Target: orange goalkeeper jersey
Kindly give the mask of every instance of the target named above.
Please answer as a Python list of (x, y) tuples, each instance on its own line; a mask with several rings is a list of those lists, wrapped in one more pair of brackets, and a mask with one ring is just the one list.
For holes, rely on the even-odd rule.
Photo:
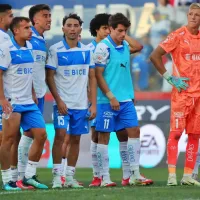
[[(186, 82), (189, 84), (189, 88), (185, 91), (183, 91), (180, 93), (193, 97), (199, 97), (200, 95), (200, 31), (198, 35), (192, 35), (185, 26), (184, 26), (171, 33), (165, 40), (160, 43), (160, 45), (166, 52), (171, 54), (173, 61), (173, 75), (176, 76), (182, 77), (186, 77), (190, 79), (190, 80)], [(175, 91), (175, 89), (172, 90)]]

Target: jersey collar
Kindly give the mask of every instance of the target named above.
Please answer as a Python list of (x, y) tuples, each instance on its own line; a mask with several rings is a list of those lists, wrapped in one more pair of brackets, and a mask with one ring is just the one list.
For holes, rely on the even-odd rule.
[(6, 31), (0, 28), (0, 32), (1, 31), (5, 33), (8, 33)]
[(122, 44), (117, 46), (117, 45), (113, 40), (110, 35), (108, 36), (107, 37), (107, 38), (114, 47), (115, 49), (119, 51), (123, 51), (124, 49), (124, 42), (123, 40)]
[(36, 36), (44, 38), (43, 34), (42, 37), (33, 25), (31, 28), (33, 32), (34, 32)]
[[(63, 39), (63, 43), (65, 47), (67, 50), (70, 49), (70, 48), (68, 44), (65, 39), (64, 37)], [(81, 44), (78, 40), (77, 47), (80, 48), (81, 48)]]
[[(15, 37), (11, 37), (11, 40), (14, 46), (18, 49), (19, 49), (22, 47), (18, 44), (17, 43), (14, 38)], [(27, 43), (25, 43), (25, 47), (27, 48)]]
[(97, 44), (96, 40), (93, 40), (92, 43), (96, 49)]

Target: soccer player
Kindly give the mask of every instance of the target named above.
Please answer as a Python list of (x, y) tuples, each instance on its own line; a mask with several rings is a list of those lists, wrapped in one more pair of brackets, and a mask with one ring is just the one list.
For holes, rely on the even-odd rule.
[[(49, 6), (45, 4), (38, 4), (30, 8), (29, 13), (29, 17), (31, 21), (33, 26), (31, 27), (32, 31), (32, 36), (30, 41), (31, 45), (32, 43), (34, 60), (33, 75), (33, 84), (37, 99), (37, 103), (39, 110), (40, 108), (41, 113), (43, 113), (44, 107), (44, 96), (46, 92), (45, 73), (45, 67), (47, 56), (47, 49), (45, 40), (43, 35), (45, 31), (46, 31), (50, 30), (51, 24), (51, 10)], [(29, 132), (24, 132), (24, 134), (21, 138), (18, 149), (19, 153), (18, 154), (18, 179), (17, 183), (18, 187), (25, 189), (25, 185), (24, 187), (22, 181), (23, 180), (27, 163), (28, 161), (28, 156), (27, 151), (28, 153), (33, 140), (33, 135)]]
[(24, 131), (31, 131), (34, 137), (34, 140), (29, 152), (29, 159), (25, 174), (24, 181), (23, 179), (24, 184), (31, 185), (37, 188), (45, 189), (49, 187), (40, 183), (36, 178), (36, 168), (40, 159), (46, 138), (45, 123), (41, 113), (33, 100), (34, 96), (32, 84), (33, 79), (32, 76), (33, 66), (34, 60), (32, 54), (32, 45), (27, 41), (31, 39), (32, 32), (29, 18), (23, 17), (15, 17), (11, 23), (10, 28), (14, 36), (11, 40), (1, 45), (0, 68), (0, 102), (2, 111), (5, 117), (2, 121), (2, 143), (0, 149), (0, 154), (1, 170), (4, 190), (20, 190), (12, 181), (10, 166), (10, 154), (11, 147), (19, 131), (20, 125)]
[(117, 124), (122, 124), (128, 134), (128, 142), (127, 146), (129, 155), (130, 169), (132, 173), (129, 180), (129, 185), (147, 185), (153, 182), (140, 175), (139, 167), (140, 149), (140, 142), (139, 135), (140, 135), (137, 116), (134, 105), (132, 102), (134, 95), (130, 70), (130, 53), (142, 50), (142, 47), (138, 42), (134, 40), (135, 45), (131, 45), (130, 49), (127, 38), (127, 31), (130, 26), (130, 22), (122, 13), (118, 13), (109, 17), (110, 35), (100, 42), (97, 46), (94, 54), (94, 58), (96, 69), (96, 76), (98, 85), (97, 102), (96, 131), (100, 131), (99, 135), (97, 149), (98, 161), (98, 165), (100, 169), (100, 175), (102, 178), (101, 187), (111, 186), (117, 185), (110, 180), (108, 156), (108, 145), (110, 132), (115, 131)]
[(53, 188), (61, 188), (61, 177), (60, 170), (62, 155), (62, 145), (67, 130), (69, 141), (68, 164), (66, 172), (66, 181), (65, 186), (68, 187), (77, 188), (81, 187), (74, 178), (75, 168), (79, 153), (80, 139), (82, 134), (86, 134), (89, 130), (88, 119), (87, 115), (88, 111), (87, 85), (89, 79), (89, 85), (91, 92), (91, 101), (92, 103), (89, 109), (90, 114), (89, 119), (92, 120), (96, 115), (96, 83), (94, 65), (92, 57), (92, 52), (84, 45), (78, 41), (78, 37), (81, 32), (81, 26), (83, 22), (79, 16), (75, 14), (71, 14), (63, 18), (63, 28), (64, 36), (63, 40), (50, 47), (47, 65), (46, 64), (47, 72), (47, 83), (52, 94), (55, 100), (54, 111), (54, 127), (56, 132), (53, 147)]
[[(105, 38), (110, 34), (110, 30), (108, 24), (109, 17), (112, 15), (104, 13), (102, 14), (98, 14), (91, 20), (90, 25), (90, 29), (91, 35), (95, 37), (95, 39), (87, 46), (94, 52), (98, 43)], [(99, 168), (97, 158), (97, 151), (98, 137), (98, 133), (99, 132), (95, 131), (96, 119), (95, 119), (91, 121), (91, 144), (90, 148), (92, 159), (93, 175), (93, 179), (90, 185), (88, 186), (92, 187), (96, 187), (101, 185), (100, 169)], [(122, 161), (123, 176), (122, 183), (123, 186), (129, 185), (130, 169), (130, 164), (128, 159), (127, 144), (128, 137), (126, 132), (127, 131), (123, 129), (123, 126), (118, 128), (123, 130), (116, 132), (118, 140), (119, 140), (120, 144), (120, 154)], [(135, 43), (133, 40), (133, 45), (135, 45)], [(108, 186), (112, 186), (112, 184), (110, 185), (106, 185)], [(132, 43), (132, 38), (131, 40), (131, 45)]]
[[(199, 122), (200, 124), (200, 34), (199, 30), (200, 22), (200, 5), (194, 2), (189, 8), (187, 15), (188, 22), (187, 25), (180, 28), (170, 34), (153, 52), (150, 57), (151, 60), (160, 74), (173, 86), (171, 97), (170, 131), (167, 146), (168, 167), (169, 175), (167, 185), (172, 186), (177, 185), (176, 174), (176, 168), (178, 148), (178, 142), (184, 129), (188, 135), (188, 141), (186, 149), (186, 157), (183, 177), (181, 181), (181, 185), (193, 185), (200, 186), (200, 183), (192, 178), (192, 173), (196, 160), (198, 148), (200, 129)], [(167, 53), (170, 53), (173, 61), (173, 73), (171, 74), (166, 70), (162, 61), (162, 56)]]

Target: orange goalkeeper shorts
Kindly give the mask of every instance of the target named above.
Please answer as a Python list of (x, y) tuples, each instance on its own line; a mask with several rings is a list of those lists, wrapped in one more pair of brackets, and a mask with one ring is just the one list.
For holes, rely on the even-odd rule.
[(172, 92), (171, 99), (171, 107), (170, 126), (170, 131), (176, 131), (183, 132), (185, 128), (187, 134), (191, 134), (189, 133), (196, 134), (200, 134), (200, 97), (190, 97), (185, 95), (181, 95), (181, 93), (176, 92)]

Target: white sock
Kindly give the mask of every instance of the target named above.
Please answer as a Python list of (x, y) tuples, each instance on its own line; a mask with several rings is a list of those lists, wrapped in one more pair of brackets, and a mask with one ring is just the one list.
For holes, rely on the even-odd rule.
[(193, 172), (193, 174), (198, 174), (198, 171), (200, 163), (200, 140), (199, 142), (198, 151), (195, 165)]
[(61, 167), (60, 168), (61, 176), (65, 176), (65, 166), (66, 158), (62, 158)]
[(131, 173), (130, 168), (129, 157), (127, 147), (127, 142), (120, 142), (120, 154), (122, 162), (123, 178), (124, 179), (128, 179), (130, 177)]
[(66, 171), (66, 178), (73, 178), (73, 177), (75, 173), (75, 167), (71, 166), (67, 166)]
[(36, 175), (36, 170), (38, 163), (38, 162), (31, 161), (29, 160), (27, 165), (25, 173), (25, 177), (28, 179), (34, 177), (32, 176)]
[(11, 165), (11, 167), (12, 181), (15, 182), (18, 180), (18, 172), (17, 167), (12, 167)]
[(53, 164), (52, 172), (53, 176), (61, 176), (61, 164)]
[(92, 141), (91, 140), (90, 150), (92, 158), (93, 175), (95, 177), (99, 177), (100, 173), (99, 166), (98, 167), (97, 152), (97, 143), (95, 143)]
[(10, 168), (6, 170), (1, 170), (2, 176), (2, 180), (4, 185), (8, 183), (8, 182), (13, 180), (12, 179), (11, 169)]
[(22, 180), (24, 177), (27, 164), (28, 160), (28, 153), (33, 140), (33, 139), (28, 137), (24, 135), (22, 135), (18, 148), (18, 180)]
[(66, 174), (67, 169), (68, 165), (68, 162), (66, 157), (64, 168), (64, 172), (63, 176), (67, 175)]
[(139, 168), (140, 150), (140, 139), (138, 138), (128, 138), (128, 149), (129, 157), (130, 167), (132, 174), (136, 176), (137, 177), (141, 176), (140, 175)]
[(108, 149), (108, 145), (100, 144), (98, 144), (97, 147), (97, 154), (98, 164), (100, 171), (100, 176), (105, 180), (110, 180), (109, 167), (109, 162)]

